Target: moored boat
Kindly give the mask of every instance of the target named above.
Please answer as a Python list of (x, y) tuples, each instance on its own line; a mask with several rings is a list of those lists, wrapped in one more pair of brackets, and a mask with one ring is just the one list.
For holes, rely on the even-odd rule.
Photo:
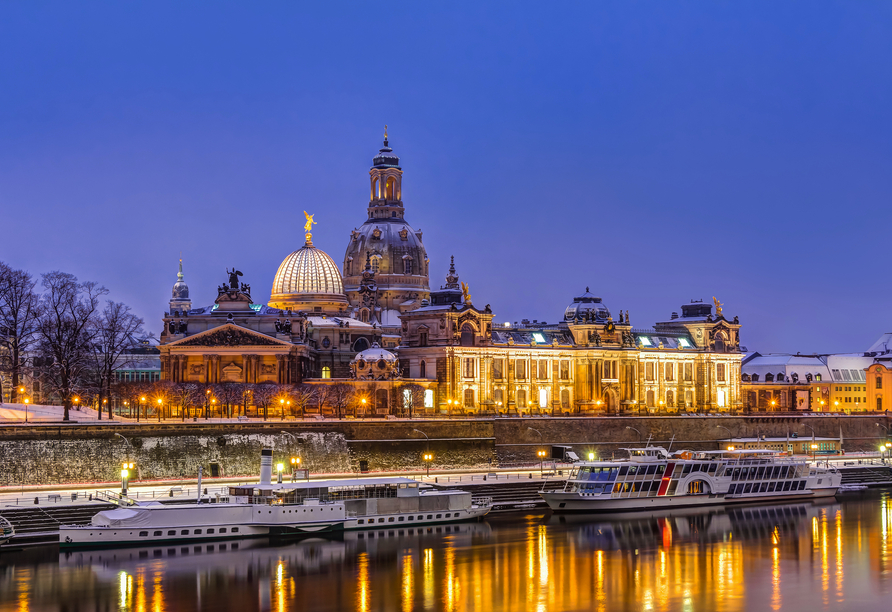
[(8, 520), (1, 516), (0, 517), (0, 546), (3, 546), (13, 538), (15, 534), (15, 530), (12, 524)]
[(649, 509), (809, 500), (834, 496), (840, 486), (841, 476), (834, 468), (814, 466), (803, 460), (794, 459), (770, 450), (684, 451), (672, 453), (661, 447), (629, 448), (629, 459), (614, 461), (592, 461), (576, 463), (565, 483), (557, 490), (548, 490), (547, 482), (540, 493), (551, 509), (557, 512), (616, 512)]

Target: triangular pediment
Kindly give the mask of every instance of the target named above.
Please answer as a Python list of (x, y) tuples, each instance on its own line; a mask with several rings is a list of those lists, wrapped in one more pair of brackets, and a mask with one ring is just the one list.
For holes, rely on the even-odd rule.
[(192, 346), (215, 347), (258, 346), (292, 346), (289, 342), (277, 339), (255, 331), (230, 323), (220, 326), (171, 343), (167, 346), (186, 347)]

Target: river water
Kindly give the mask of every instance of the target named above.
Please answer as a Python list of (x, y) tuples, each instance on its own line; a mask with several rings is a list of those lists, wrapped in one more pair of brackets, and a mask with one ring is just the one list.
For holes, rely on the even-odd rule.
[(873, 492), (829, 503), (784, 505), (620, 516), (556, 516), (544, 513), (497, 515), (480, 522), (427, 528), (348, 533), (328, 539), (315, 538), (284, 544), (259, 539), (185, 546), (61, 553), (55, 546), (0, 553), (0, 610), (82, 611), (295, 610), (407, 611), (412, 610), (696, 610), (711, 611), (762, 610), (888, 610), (892, 604), (892, 500), (887, 491)]

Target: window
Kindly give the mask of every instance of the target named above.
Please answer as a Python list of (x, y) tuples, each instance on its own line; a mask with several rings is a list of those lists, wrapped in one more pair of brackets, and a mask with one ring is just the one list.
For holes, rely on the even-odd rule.
[(231, 533), (235, 533), (239, 532), (239, 527), (234, 527), (230, 529)]
[(876, 401), (876, 411), (881, 411), (883, 410), (882, 405), (882, 398), (877, 396)]
[(371, 268), (373, 273), (377, 273), (379, 270), (379, 265), (381, 257), (379, 256), (372, 256), (371, 259)]
[(433, 390), (427, 388), (424, 392), (424, 408), (434, 408), (434, 397)]
[(420, 378), (426, 378), (426, 362), (421, 360), (419, 370), (420, 374)]
[(716, 370), (717, 380), (720, 382), (724, 382), (726, 379), (725, 363), (718, 363), (716, 366)]
[(570, 395), (569, 390), (563, 389), (560, 394), (560, 398), (561, 404), (562, 409), (569, 409), (570, 405)]
[(648, 390), (646, 393), (646, 405), (650, 407), (654, 406), (654, 399), (655, 395), (653, 390)]
[(533, 332), (532, 335), (533, 340), (537, 343), (543, 344), (547, 341), (546, 340), (543, 334), (538, 332)]
[(220, 528), (219, 531), (219, 533), (225, 533), (227, 532), (227, 528)]
[(645, 380), (650, 381), (654, 381), (655, 377), (655, 364), (652, 362), (647, 362), (645, 365)]
[(175, 536), (176, 534), (176, 530), (169, 530), (167, 533), (168, 536)]
[(875, 379), (876, 387), (874, 388), (878, 389), (882, 389), (882, 377), (878, 375), (877, 375)]
[(516, 396), (517, 398), (517, 405), (521, 407), (525, 407), (527, 402), (526, 401), (526, 390), (519, 389)]
[(162, 536), (163, 534), (163, 532), (159, 530), (153, 532), (153, 537)]
[(665, 366), (665, 373), (664, 371), (665, 380), (670, 381), (675, 381), (675, 363), (666, 363)]
[(474, 346), (475, 336), (474, 328), (470, 324), (466, 323), (461, 328), (460, 342), (461, 346)]
[(210, 528), (208, 529), (207, 530), (207, 534), (213, 534), (215, 533), (215, 529), (214, 528)]
[(201, 535), (202, 534), (202, 530), (200, 529), (195, 529), (193, 532), (193, 534), (197, 535)]
[(471, 378), (475, 377), (476, 371), (476, 366), (474, 358), (465, 358), (463, 361), (463, 376), (466, 378)]
[(413, 272), (413, 261), (411, 258), (408, 258), (404, 259), (404, 273), (407, 275), (411, 275)]
[(718, 390), (717, 395), (717, 403), (719, 407), (726, 407), (726, 390)]
[(522, 359), (517, 359), (515, 362), (515, 377), (519, 380), (526, 380), (527, 376), (526, 373), (526, 361)]
[(548, 403), (548, 398), (547, 389), (543, 388), (539, 388), (539, 408), (546, 408)]
[[(419, 346), (428, 346), (429, 341), (428, 330), (423, 330), (419, 332)], [(366, 319), (364, 322), (368, 322)]]
[(180, 533), (180, 535), (189, 535), (189, 530), (182, 530)]
[(503, 378), (503, 359), (493, 359), (493, 378), (499, 380)]
[(499, 406), (503, 404), (503, 390), (501, 389), (495, 389), (494, 392), (494, 400), (497, 406)]
[(147, 537), (148, 535), (148, 531), (140, 531), (139, 533), (139, 537)]
[(673, 391), (667, 391), (666, 394), (666, 405), (669, 406), (674, 406), (675, 402), (675, 395)]
[(684, 363), (684, 381), (689, 382), (693, 380), (693, 363)]
[(330, 379), (331, 377), (331, 368), (328, 366), (324, 366), (322, 369), (322, 378), (325, 379)]
[(540, 380), (548, 380), (548, 360), (538, 360), (538, 374), (537, 378)]
[(560, 360), (560, 380), (569, 380), (570, 376), (570, 364), (569, 360)]
[(464, 403), (466, 407), (475, 407), (475, 394), (474, 389), (464, 389)]

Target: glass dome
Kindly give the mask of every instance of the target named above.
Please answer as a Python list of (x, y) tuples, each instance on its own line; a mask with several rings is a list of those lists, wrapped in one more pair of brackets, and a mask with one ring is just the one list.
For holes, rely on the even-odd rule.
[(585, 293), (573, 299), (573, 303), (568, 306), (565, 311), (565, 320), (583, 319), (601, 321), (607, 320), (610, 316), (610, 312), (602, 302), (601, 298), (591, 294), (588, 287), (586, 287)]

